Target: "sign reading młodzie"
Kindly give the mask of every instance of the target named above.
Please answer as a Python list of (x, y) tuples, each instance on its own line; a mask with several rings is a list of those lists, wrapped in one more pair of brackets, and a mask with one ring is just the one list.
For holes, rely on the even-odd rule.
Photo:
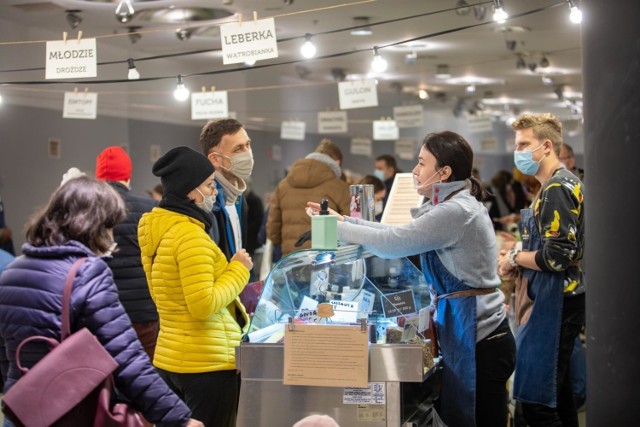
[(97, 65), (96, 38), (86, 39), (63, 41), (51, 41), (46, 43), (46, 72), (45, 79), (91, 78), (97, 76)]

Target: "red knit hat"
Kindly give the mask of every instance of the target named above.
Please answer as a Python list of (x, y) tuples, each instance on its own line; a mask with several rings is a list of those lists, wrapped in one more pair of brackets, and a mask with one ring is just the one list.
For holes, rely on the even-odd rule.
[(97, 156), (96, 163), (96, 172), (95, 174), (97, 179), (108, 181), (122, 181), (131, 179), (132, 164), (129, 156), (124, 149), (118, 146), (110, 146), (105, 149)]

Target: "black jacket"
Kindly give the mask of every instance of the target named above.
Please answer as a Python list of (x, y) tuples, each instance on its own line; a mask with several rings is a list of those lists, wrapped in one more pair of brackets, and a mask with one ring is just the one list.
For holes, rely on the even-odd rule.
[(133, 323), (145, 323), (159, 320), (154, 302), (151, 298), (149, 289), (141, 262), (141, 257), (137, 234), (138, 223), (143, 213), (150, 211), (156, 204), (151, 198), (133, 193), (122, 184), (115, 182), (109, 182), (117, 191), (125, 202), (127, 213), (125, 220), (114, 227), (114, 237), (118, 245), (112, 259), (106, 261), (113, 273), (114, 280), (118, 289), (120, 300)]

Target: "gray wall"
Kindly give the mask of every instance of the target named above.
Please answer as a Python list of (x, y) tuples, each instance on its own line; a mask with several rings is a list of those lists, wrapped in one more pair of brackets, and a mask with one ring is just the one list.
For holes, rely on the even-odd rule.
[[(0, 114), (0, 189), (5, 205), (7, 225), (14, 230), (14, 238), (18, 251), (24, 240), (23, 226), (38, 207), (45, 205), (52, 191), (59, 185), (62, 176), (72, 165), (93, 175), (95, 168), (95, 157), (108, 145), (121, 145), (127, 148), (133, 161), (132, 190), (140, 194), (160, 182), (151, 172), (150, 150), (152, 145), (159, 145), (162, 153), (177, 145), (187, 145), (199, 151), (198, 138), (203, 122), (195, 122), (192, 126), (101, 116), (96, 120), (77, 120), (63, 119), (60, 111), (12, 105), (4, 105)], [(425, 111), (425, 127), (419, 128), (401, 129), (400, 137), (415, 139), (417, 152), (425, 133), (444, 130), (454, 130), (466, 136), (474, 149), (476, 162), (483, 179), (488, 180), (500, 169), (513, 169), (512, 154), (513, 132), (501, 122), (494, 122), (492, 132), (474, 134), (469, 132), (466, 119), (453, 117), (449, 109)], [(279, 131), (253, 129), (249, 128), (256, 163), (252, 178), (253, 190), (260, 196), (273, 190), (292, 162), (312, 151), (323, 136), (308, 132), (304, 141), (280, 140)], [(394, 152), (394, 142), (374, 141), (372, 156), (357, 156), (349, 153), (350, 137), (328, 134), (343, 150), (345, 168), (362, 175), (372, 173), (375, 158), (379, 155)], [(48, 138), (61, 139), (61, 159), (51, 159), (48, 155)], [(582, 165), (582, 134), (572, 137), (567, 135), (567, 141), (573, 145), (578, 157), (578, 164)], [(480, 141), (489, 135), (497, 139), (497, 148), (490, 151), (482, 150)], [(408, 173), (415, 165), (415, 161), (399, 160), (399, 168)], [(282, 160), (272, 160), (271, 151), (274, 145), (281, 146)]]

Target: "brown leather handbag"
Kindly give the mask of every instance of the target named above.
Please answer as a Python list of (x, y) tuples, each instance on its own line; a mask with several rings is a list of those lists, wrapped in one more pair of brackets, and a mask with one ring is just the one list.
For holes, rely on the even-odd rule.
[[(4, 396), (2, 409), (6, 417), (16, 426), (41, 427), (51, 426), (142, 427), (141, 417), (133, 409), (122, 403), (111, 406), (112, 374), (118, 366), (116, 362), (92, 333), (86, 327), (70, 335), (70, 299), (73, 283), (77, 270), (88, 258), (80, 258), (73, 265), (66, 278), (63, 294), (61, 342), (42, 336), (32, 336), (22, 341), (16, 351), (16, 365), (23, 375)], [(51, 350), (29, 370), (20, 364), (20, 353), (28, 343), (42, 340), (49, 344)]]

